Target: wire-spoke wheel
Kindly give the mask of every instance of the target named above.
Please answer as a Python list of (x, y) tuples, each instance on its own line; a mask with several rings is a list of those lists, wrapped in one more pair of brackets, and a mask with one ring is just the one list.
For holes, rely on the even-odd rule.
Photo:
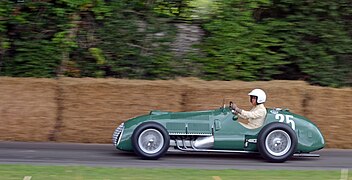
[(291, 146), (291, 139), (290, 137), (285, 131), (281, 130), (275, 130), (271, 132), (270, 132), (267, 137), (265, 141), (265, 145), (268, 152), (274, 156), (281, 156), (285, 154), (290, 150)]
[(134, 130), (134, 131), (132, 135), (132, 145), (135, 153), (141, 157), (143, 159), (154, 159), (152, 160), (158, 159), (164, 155), (168, 149), (169, 148), (170, 138), (167, 131), (164, 126), (158, 123), (154, 122), (146, 122), (141, 124)]
[(164, 138), (163, 136), (158, 130), (154, 129), (145, 129), (139, 136), (138, 141), (138, 145), (141, 149), (144, 152), (148, 154), (152, 154), (157, 152), (161, 150), (164, 144)]
[(267, 125), (261, 130), (258, 136), (257, 144), (258, 150), (262, 157), (271, 162), (283, 162), (292, 157), (294, 152), (296, 151), (297, 144), (298, 142), (297, 137), (295, 131), (291, 127), (286, 124), (278, 122), (274, 122)]

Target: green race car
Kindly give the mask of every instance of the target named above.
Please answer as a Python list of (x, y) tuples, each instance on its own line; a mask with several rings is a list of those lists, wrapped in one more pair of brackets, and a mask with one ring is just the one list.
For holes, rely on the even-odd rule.
[(133, 151), (143, 159), (157, 159), (163, 156), (169, 148), (174, 148), (181, 151), (196, 152), (216, 152), (239, 153), (260, 153), (261, 156), (271, 162), (283, 162), (290, 158), (294, 155), (298, 156), (319, 157), (319, 155), (309, 153), (323, 148), (325, 144), (323, 135), (315, 124), (306, 118), (286, 110), (276, 108), (272, 109), (267, 109), (267, 115), (263, 126), (256, 129), (248, 129), (244, 127), (237, 121), (238, 117), (231, 112), (232, 108), (232, 103), (228, 106), (213, 110), (186, 112), (174, 112), (152, 111), (147, 115), (139, 116), (128, 120), (118, 126), (113, 134), (113, 143), (116, 148), (125, 151)]

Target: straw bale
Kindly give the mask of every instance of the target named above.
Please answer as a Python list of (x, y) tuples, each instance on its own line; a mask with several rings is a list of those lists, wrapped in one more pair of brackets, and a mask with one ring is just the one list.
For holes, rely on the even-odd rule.
[(141, 80), (109, 79), (97, 79), (87, 78), (77, 79), (73, 78), (47, 79), (0, 77), (0, 84), (0, 140), (19, 141), (45, 141), (52, 140), (60, 142), (79, 142), (110, 143), (112, 133), (117, 125), (130, 118), (149, 113), (150, 110), (160, 110), (176, 112), (183, 111), (203, 110), (219, 108), (222, 104), (224, 99), (226, 104), (232, 101), (247, 111), (251, 106), (247, 95), (253, 88), (261, 88), (266, 91), (268, 97), (265, 107), (275, 107), (288, 108), (293, 112), (305, 116), (314, 122), (322, 131), (328, 147), (333, 148), (352, 148), (352, 143), (349, 139), (352, 135), (352, 115), (351, 111), (352, 89), (348, 88), (340, 89), (311, 86), (302, 81), (269, 81), (253, 82), (231, 81), (205, 81), (194, 78), (184, 78), (173, 80), (159, 80), (155, 81)]
[(174, 82), (164, 81), (119, 80), (115, 79), (89, 79), (91, 78), (77, 79), (65, 78), (59, 81), (62, 87), (63, 110), (62, 113), (62, 127), (58, 136), (58, 141), (73, 142), (83, 142), (106, 143), (110, 142), (112, 133), (117, 126), (124, 121), (135, 116), (149, 113), (150, 110), (181, 111), (181, 92), (178, 86)]
[(0, 139), (8, 141), (48, 141), (49, 134), (53, 131), (57, 115), (56, 92), (56, 88), (57, 88), (55, 80), (47, 79), (23, 78), (16, 78), (0, 77), (0, 120), (1, 124), (0, 129)]
[(182, 84), (186, 85), (188, 88), (185, 93), (186, 98), (184, 102), (186, 110), (200, 110), (220, 107), (224, 99), (226, 104), (228, 104), (230, 100), (235, 103), (240, 107), (247, 110), (251, 109), (251, 105), (249, 101), (248, 94), (253, 88), (262, 88), (267, 94), (267, 98), (266, 107), (272, 107), (288, 108), (297, 113), (302, 113), (303, 111), (302, 104), (304, 96), (304, 88), (308, 86), (304, 81), (278, 81), (256, 82), (228, 81), (202, 81), (198, 79), (189, 78), (181, 80)]
[(308, 96), (307, 96), (309, 104), (308, 105), (307, 117), (315, 122), (322, 132), (324, 136), (326, 141), (327, 147), (334, 148), (352, 148), (352, 141), (349, 139), (352, 135), (352, 112), (351, 114), (352, 106), (351, 102), (352, 100), (352, 88), (339, 89), (329, 88), (315, 87), (311, 87), (308, 92)]

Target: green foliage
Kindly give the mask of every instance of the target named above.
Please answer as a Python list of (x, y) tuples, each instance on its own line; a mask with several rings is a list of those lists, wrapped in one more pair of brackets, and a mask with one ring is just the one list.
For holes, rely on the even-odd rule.
[[(21, 4), (11, 0), (1, 0), (0, 5), (0, 76), (49, 77), (66, 76), (79, 77), (106, 77), (152, 79), (165, 79), (181, 76), (197, 76), (205, 79), (230, 80), (236, 79), (243, 80), (301, 79), (314, 84), (336, 87), (352, 85), (352, 5), (349, 0), (293, 1), (295, 0), (215, 0), (120, 0), (116, 1), (94, 0), (25, 1)], [(175, 23), (198, 23), (205, 31), (202, 41), (197, 46), (198, 51), (188, 52), (188, 55), (179, 55), (173, 49), (173, 45), (179, 35)]]
[(6, 52), (10, 49), (10, 39), (8, 38), (7, 31), (6, 22), (10, 19), (11, 11), (13, 7), (13, 3), (12, 2), (4, 1), (0, 1), (0, 42), (0, 75), (1, 75), (3, 64)]
[(284, 43), (278, 38), (274, 37), (270, 34), (272, 29), (267, 23), (257, 23), (253, 16), (254, 11), (260, 6), (266, 6), (268, 3), (248, 2), (244, 2), (237, 0), (225, 1), (220, 8), (222, 11), (208, 23), (203, 26), (208, 31), (209, 35), (201, 46), (206, 53), (207, 57), (199, 59), (203, 65), (203, 72), (206, 79), (214, 79), (231, 80), (235, 79), (248, 80), (270, 80), (272, 75), (280, 73), (277, 69), (278, 65), (286, 64), (284, 60), (285, 54), (272, 50)]
[(191, 0), (156, 0), (156, 3), (153, 8), (155, 12), (168, 17), (175, 17), (179, 19), (188, 19), (189, 21), (190, 17), (192, 8), (190, 5)]
[(58, 48), (51, 40), (51, 38), (55, 33), (61, 29), (60, 27), (65, 20), (57, 18), (51, 10), (53, 4), (48, 2), (31, 2), (24, 4), (18, 4), (7, 1), (2, 1), (1, 7), (7, 7), (7, 12), (6, 21), (2, 23), (2, 27), (7, 34), (2, 36), (8, 41), (2, 41), (2, 48), (5, 47), (6, 51), (2, 50), (2, 67), (0, 73), (0, 75), (26, 77), (54, 77), (56, 74), (56, 68), (59, 63)]
[[(54, 54), (58, 54), (57, 47), (53, 43), (46, 41), (42, 41), (35, 40), (31, 41), (27, 41), (23, 42), (16, 41), (14, 44), (18, 47), (17, 50), (16, 56), (10, 60), (5, 61), (4, 74), (8, 76), (23, 77), (55, 77), (56, 73), (56, 68), (59, 61), (59, 57)], [(17, 68), (10, 68), (15, 67)]]
[(271, 10), (273, 15), (270, 21), (275, 22), (278, 18), (287, 23), (274, 26), (272, 33), (274, 36), (284, 40), (281, 50), (288, 55), (285, 60), (291, 63), (286, 66), (286, 69), (290, 69), (290, 66), (296, 67), (300, 70), (295, 72), (301, 79), (305, 79), (314, 84), (336, 87), (350, 85), (352, 84), (352, 76), (351, 72), (352, 68), (352, 45), (351, 20), (348, 20), (346, 12), (351, 12), (352, 4), (348, 0), (334, 1), (323, 0), (318, 3), (307, 2), (285, 1), (279, 2), (273, 5)]
[(96, 59), (98, 65), (99, 63), (100, 65), (105, 63), (105, 58), (101, 49), (97, 48), (89, 48), (89, 51), (94, 58)]
[(288, 0), (276, 1), (252, 1), (233, 0), (229, 1), (222, 1), (221, 11), (209, 22), (204, 24), (204, 28), (208, 31), (208, 35), (201, 46), (207, 56), (201, 59), (204, 74), (206, 79), (220, 79), (229, 80), (233, 79), (252, 80), (265, 80), (274, 78), (287, 79), (303, 79), (315, 84), (337, 87), (352, 84), (352, 53), (351, 48), (352, 36), (350, 14), (352, 6), (347, 0), (339, 1), (300, 2)]
[[(110, 77), (125, 78), (146, 78), (150, 79), (159, 78), (167, 78), (172, 77), (172, 68), (170, 62), (172, 57), (169, 48), (170, 43), (174, 36), (174, 31), (172, 26), (166, 21), (155, 16), (151, 11), (152, 8), (146, 4), (128, 1), (124, 2), (110, 2), (111, 13), (102, 20), (97, 20), (90, 25), (84, 26), (79, 29), (78, 36), (84, 40), (84, 44), (82, 43), (77, 51), (73, 53), (72, 59), (75, 60), (82, 71), (82, 76), (100, 77), (101, 75)], [(138, 6), (130, 6), (129, 3), (138, 3)], [(102, 27), (95, 28), (100, 25)], [(87, 49), (90, 53), (86, 53)], [(165, 21), (162, 23), (159, 21)]]

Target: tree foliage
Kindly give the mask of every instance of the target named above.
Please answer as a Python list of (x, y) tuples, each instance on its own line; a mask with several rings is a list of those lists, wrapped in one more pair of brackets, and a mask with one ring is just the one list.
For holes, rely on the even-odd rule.
[[(288, 0), (276, 2), (271, 8), (269, 13), (266, 18), (272, 22), (281, 21), (285, 22), (285, 26), (280, 25), (275, 27), (272, 32), (274, 36), (284, 40), (281, 50), (289, 56), (284, 59), (290, 63), (282, 68), (295, 74), (299, 77), (309, 81), (314, 84), (333, 86), (338, 86), (351, 85), (352, 76), (351, 72), (352, 68), (352, 49), (351, 45), (352, 41), (351, 20), (352, 4), (349, 0), (333, 1), (324, 0), (317, 2), (300, 2)], [(297, 67), (294, 71), (292, 67)]]
[(260, 6), (267, 6), (269, 2), (251, 1), (246, 2), (237, 0), (231, 0), (223, 3), (220, 7), (221, 11), (209, 23), (205, 23), (204, 28), (210, 33), (201, 46), (208, 56), (200, 60), (204, 66), (204, 76), (209, 79), (216, 79), (231, 80), (235, 79), (246, 80), (266, 80), (271, 79), (271, 76), (280, 73), (276, 67), (287, 63), (284, 60), (285, 54), (275, 50), (284, 43), (282, 40), (271, 35), (272, 27), (267, 23), (258, 23), (253, 14)]
[(225, 79), (262, 80), (275, 78), (288, 79), (303, 79), (315, 84), (331, 86), (340, 86), (351, 85), (352, 74), (351, 43), (351, 11), (352, 5), (350, 1), (324, 1), (314, 2), (286, 0), (266, 1), (252, 1), (231, 0), (222, 2), (222, 11), (215, 16), (211, 21), (203, 24), (208, 33), (202, 46), (208, 56), (201, 61), (204, 65), (204, 76), (210, 79)]
[[(37, 1), (27, 0), (22, 1), (4, 0), (0, 2), (0, 75), (22, 77), (56, 77), (60, 76), (81, 77), (104, 77), (154, 79), (165, 79), (180, 76), (197, 76), (205, 79), (234, 80), (302, 79), (314, 84), (337, 87), (352, 85), (352, 4), (350, 0), (297, 1), (291, 0), (144, 0), (60, 0)], [(175, 52), (173, 45), (179, 35), (175, 23), (198, 24), (206, 33), (197, 46), (198, 50), (181, 56)]]

